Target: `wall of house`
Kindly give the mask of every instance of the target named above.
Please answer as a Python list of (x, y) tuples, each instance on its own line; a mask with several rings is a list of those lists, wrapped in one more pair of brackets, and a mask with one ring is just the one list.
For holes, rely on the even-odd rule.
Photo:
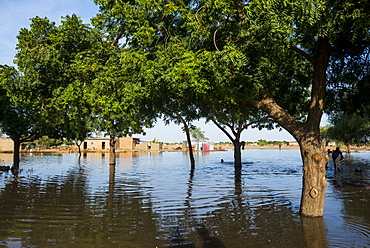
[[(92, 150), (101, 151), (107, 151), (111, 148), (109, 146), (110, 142), (109, 138), (87, 138), (82, 144), (81, 148), (83, 149), (81, 150), (94, 151)], [(120, 137), (115, 139), (116, 143), (115, 145), (116, 151), (131, 151), (136, 149), (137, 144), (139, 141), (139, 139), (137, 139), (130, 137)]]
[[(163, 146), (163, 143), (161, 142), (155, 143), (151, 142), (146, 142), (138, 144), (137, 144), (135, 148), (137, 150), (156, 150), (154, 151), (162, 150)], [(150, 143), (150, 147), (149, 149), (149, 144)]]
[(85, 139), (81, 146), (82, 150), (92, 151), (93, 150), (102, 151), (109, 150), (109, 139), (99, 138), (87, 138), (89, 139)]
[(0, 152), (13, 152), (14, 146), (13, 148), (14, 144), (14, 143), (12, 139), (10, 138), (0, 138)]
[(116, 143), (116, 149), (119, 150), (134, 150), (137, 144), (135, 143), (139, 141), (138, 139), (135, 139), (131, 137), (119, 137), (121, 138), (117, 138)]
[[(192, 144), (193, 149), (198, 151), (201, 150), (214, 150), (214, 143), (212, 142), (201, 142), (193, 141)], [(184, 141), (183, 146), (185, 145), (187, 148), (187, 142)]]

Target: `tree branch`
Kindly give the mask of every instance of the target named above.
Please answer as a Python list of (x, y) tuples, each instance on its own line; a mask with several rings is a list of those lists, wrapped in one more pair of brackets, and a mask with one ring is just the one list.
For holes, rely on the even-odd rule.
[(295, 52), (296, 52), (301, 55), (305, 58), (312, 64), (314, 64), (315, 60), (314, 57), (311, 56), (302, 50), (294, 46), (290, 46), (289, 49)]
[(227, 137), (232, 141), (234, 142), (234, 139), (233, 138), (226, 129), (221, 126), (215, 119), (211, 119), (214, 124), (223, 132), (224, 132)]
[(269, 117), (273, 118), (276, 122), (290, 133), (296, 140), (304, 134), (304, 124), (298, 121), (280, 106), (276, 102), (272, 96), (267, 93), (265, 93), (260, 101), (256, 100), (250, 100), (246, 103), (261, 110), (268, 114)]
[(117, 46), (119, 41), (122, 37), (124, 32), (122, 31), (123, 30), (119, 31), (117, 35), (113, 41), (111, 43), (112, 46)]
[(218, 30), (218, 28), (214, 33), (213, 39), (214, 45), (217, 51), (220, 52), (220, 51), (217, 46), (216, 41), (216, 34)]

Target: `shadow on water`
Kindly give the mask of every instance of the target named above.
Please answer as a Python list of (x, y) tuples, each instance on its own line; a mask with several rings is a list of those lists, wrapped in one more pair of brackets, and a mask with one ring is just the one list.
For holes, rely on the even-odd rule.
[(193, 243), (193, 242), (185, 240), (185, 239), (181, 231), (180, 227), (176, 227), (172, 229), (170, 244), (166, 247), (170, 247), (187, 248), (195, 248), (195, 246)]
[[(198, 233), (199, 237), (202, 241), (202, 248), (223, 248), (225, 247), (221, 240), (216, 237), (211, 236), (209, 232), (203, 224), (198, 224), (192, 229)], [(169, 246), (167, 244), (166, 247), (191, 248), (195, 248), (195, 242), (190, 241), (185, 238), (183, 234), (184, 230), (183, 230), (179, 226), (172, 228)], [(188, 186), (187, 193), (184, 205), (187, 207), (184, 211), (184, 216), (186, 220), (192, 219), (191, 214), (191, 201), (193, 186), (193, 180), (196, 169), (191, 169), (189, 175), (189, 179), (187, 184)], [(198, 221), (192, 220), (189, 222), (195, 223)]]
[(203, 248), (225, 248), (225, 246), (221, 241), (221, 240), (216, 237), (212, 237), (209, 233), (209, 231), (202, 225), (200, 225), (196, 227), (196, 229), (203, 241)]

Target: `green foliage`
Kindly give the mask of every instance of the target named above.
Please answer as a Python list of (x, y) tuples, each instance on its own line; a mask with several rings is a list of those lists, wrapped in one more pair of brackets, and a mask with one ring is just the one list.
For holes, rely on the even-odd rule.
[(16, 60), (19, 69), (23, 71), (23, 75), (28, 81), (22, 85), (22, 91), (25, 95), (24, 99), (35, 104), (42, 106), (42, 111), (38, 111), (46, 121), (50, 131), (49, 135), (68, 138), (72, 140), (77, 139), (84, 139), (91, 131), (89, 124), (91, 109), (86, 103), (87, 102), (84, 98), (88, 85), (94, 77), (96, 66), (93, 64), (87, 65), (86, 63), (92, 61), (91, 57), (99, 58), (98, 52), (101, 44), (100, 35), (86, 24), (82, 24), (81, 19), (74, 15), (63, 17), (61, 26), (57, 26), (46, 18), (40, 18), (38, 17), (31, 19), (30, 29), (23, 28), (18, 37)]
[(261, 146), (268, 145), (269, 144), (267, 140), (260, 139), (257, 141), (257, 145)]
[(123, 136), (135, 133), (142, 132), (142, 126), (150, 126), (151, 117), (147, 118), (147, 112), (139, 111), (142, 105), (142, 97), (144, 93), (140, 85), (136, 85), (137, 56), (131, 55), (127, 58), (123, 55), (127, 54), (111, 44), (101, 32), (82, 22), (76, 15), (62, 17), (62, 24), (57, 26), (46, 18), (33, 18), (29, 29), (22, 29), (19, 36), (17, 59), (18, 67), (23, 70), (25, 76), (32, 84), (26, 84), (22, 87), (30, 94), (26, 99), (42, 106), (43, 111), (39, 113), (44, 116), (58, 137), (64, 137), (70, 140), (82, 140), (94, 131), (113, 133), (117, 136)]
[(23, 142), (30, 141), (39, 137), (46, 133), (49, 129), (48, 128), (47, 122), (40, 113), (43, 107), (27, 99), (22, 91), (23, 85), (28, 83), (25, 77), (16, 71), (15, 68), (7, 66), (0, 66), (0, 87), (2, 94), (1, 98), (2, 104), (1, 108), (0, 123), (2, 132), (14, 140), (21, 143)]
[(258, 143), (256, 144), (260, 146), (271, 145), (279, 145), (287, 143), (284, 141), (268, 141), (263, 139), (259, 139), (256, 143)]
[(334, 126), (329, 127), (327, 131), (327, 136), (332, 140), (339, 142), (343, 142), (345, 146), (352, 145), (364, 144), (368, 143), (370, 135), (370, 120), (361, 116), (357, 113), (351, 114), (344, 114), (340, 112), (329, 120)]
[(55, 146), (55, 147), (60, 145), (63, 144), (63, 140), (55, 139), (51, 139), (47, 136), (42, 136), (42, 137), (34, 141), (34, 142), (36, 146), (41, 148), (42, 149), (47, 149), (53, 146)]
[(332, 141), (331, 135), (330, 133), (330, 129), (332, 129), (332, 126), (328, 125), (324, 127), (320, 127), (320, 138), (323, 143), (324, 141), (326, 145), (327, 144), (331, 141)]
[(216, 145), (232, 145), (232, 142), (218, 142), (216, 143), (214, 144)]

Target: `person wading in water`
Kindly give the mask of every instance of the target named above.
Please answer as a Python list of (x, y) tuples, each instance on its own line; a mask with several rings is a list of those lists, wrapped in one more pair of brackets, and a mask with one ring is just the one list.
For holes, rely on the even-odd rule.
[(332, 156), (334, 164), (334, 167), (335, 171), (340, 171), (342, 170), (341, 163), (340, 161), (343, 160), (343, 156), (341, 151), (340, 151), (339, 147), (335, 147), (337, 148), (332, 152)]

